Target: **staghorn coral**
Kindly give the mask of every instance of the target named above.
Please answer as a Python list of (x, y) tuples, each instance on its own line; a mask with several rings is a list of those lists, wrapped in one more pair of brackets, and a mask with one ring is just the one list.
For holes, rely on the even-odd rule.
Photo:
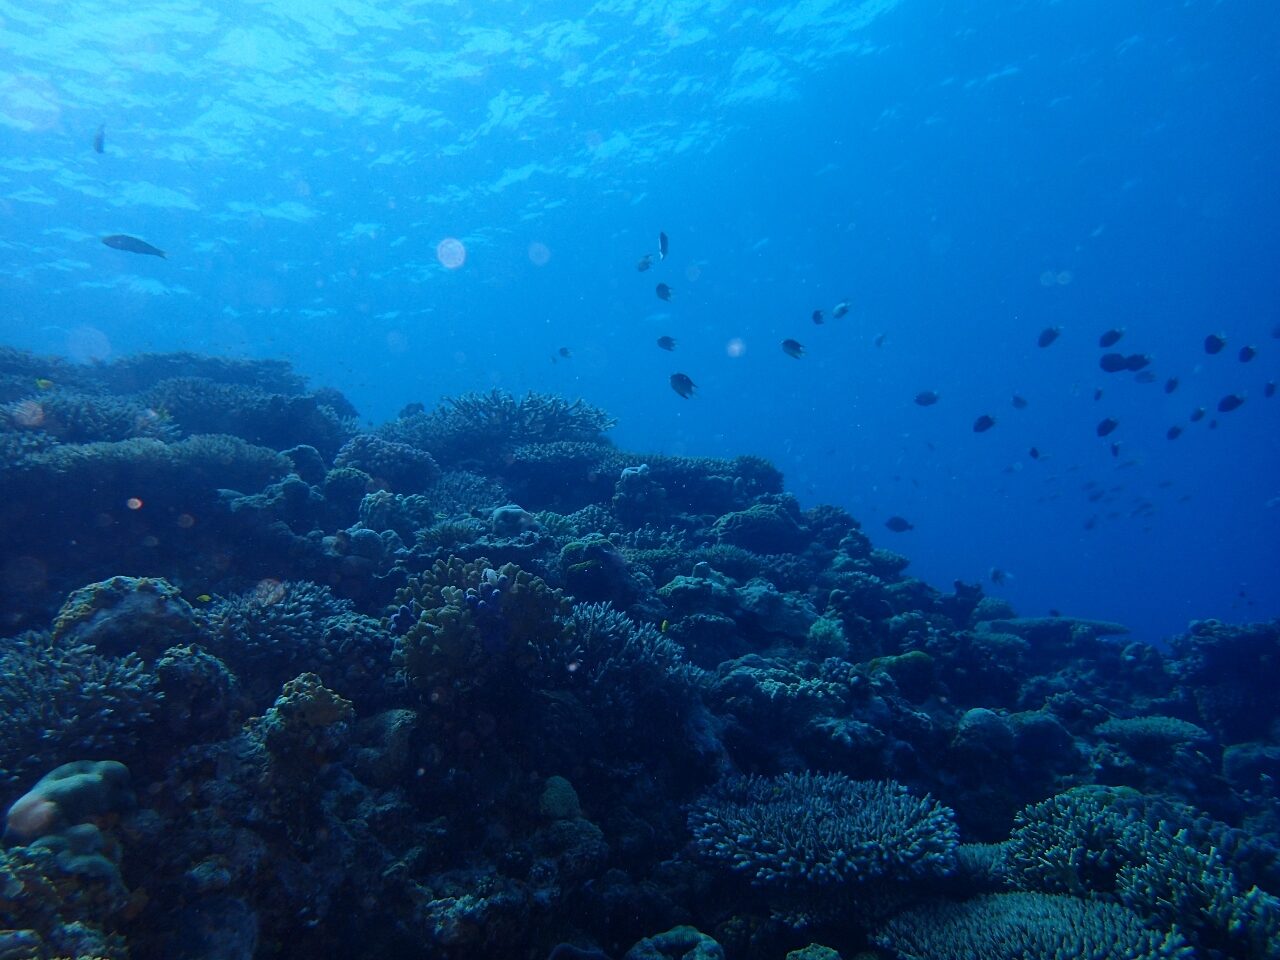
[(305, 378), (293, 372), (288, 361), (269, 359), (247, 359), (199, 355), (187, 352), (164, 353), (145, 353), (117, 358), (106, 364), (94, 365), (88, 378), (97, 388), (114, 393), (133, 393), (145, 390), (164, 381), (179, 378), (192, 378), (234, 385), (252, 386), (258, 389), (292, 396), (303, 393), (306, 385)]
[(1280, 621), (1236, 626), (1212, 620), (1194, 622), (1186, 634), (1172, 639), (1171, 645), (1176, 656), (1172, 666), (1184, 687), (1192, 696), (1205, 726), (1212, 730), (1221, 741), (1227, 743), (1266, 739), (1280, 715), (1280, 699), (1275, 696), (1274, 673), (1280, 658)]
[(560, 686), (575, 691), (595, 717), (618, 735), (634, 737), (641, 723), (657, 723), (659, 718), (674, 719), (687, 712), (704, 680), (704, 673), (686, 662), (681, 646), (649, 624), (639, 624), (607, 603), (574, 603), (569, 620), (569, 631), (561, 645), (541, 647), (550, 677)]
[(1150, 930), (1137, 914), (1118, 904), (1033, 893), (1003, 893), (984, 895), (960, 902), (934, 901), (908, 910), (891, 919), (873, 939), (899, 960), (971, 960), (977, 956), (989, 960), (1075, 960), (1086, 957), (1104, 957), (1113, 960), (1189, 960), (1195, 954), (1175, 930)]
[(7, 785), (39, 768), (46, 768), (79, 755), (103, 753), (121, 755), (136, 742), (137, 735), (151, 723), (161, 702), (157, 678), (146, 670), (141, 660), (132, 653), (117, 658), (99, 655), (92, 646), (34, 631), (0, 642), (0, 708), (6, 719), (0, 727), (0, 785)]
[(1019, 811), (1003, 858), (1010, 878), (1018, 886), (1044, 892), (1065, 892), (1080, 896), (1111, 896), (1143, 915), (1165, 924), (1177, 921), (1187, 939), (1198, 947), (1243, 960), (1275, 960), (1280, 954), (1280, 901), (1266, 889), (1280, 882), (1279, 851), (1184, 805), (1120, 789), (1089, 787), (1069, 791)]
[(1127, 718), (1111, 718), (1095, 727), (1094, 734), (1101, 739), (1116, 744), (1136, 758), (1145, 759), (1163, 759), (1180, 747), (1205, 745), (1211, 738), (1209, 733), (1195, 724), (1176, 718), (1164, 716), (1143, 716)]
[(352, 602), (334, 597), (330, 588), (305, 581), (262, 580), (252, 591), (217, 602), (209, 611), (209, 650), (230, 665), (256, 702), (261, 702), (288, 678), (306, 670), (317, 674), (344, 695), (358, 701), (376, 701), (386, 694), (379, 688), (391, 650), (391, 639), (379, 621), (352, 611)]
[(359, 434), (347, 442), (338, 452), (334, 459), (334, 467), (352, 467), (363, 471), (394, 492), (416, 493), (428, 489), (442, 474), (431, 454), (404, 443), (389, 441), (370, 434)]
[(259, 489), (269, 481), (283, 476), (291, 469), (288, 459), (279, 454), (226, 435), (199, 435), (169, 444), (153, 439), (132, 439), (118, 442), (60, 445), (27, 456), (17, 464), (0, 464), (0, 476), (17, 492), (29, 493), (38, 503), (59, 499), (72, 489), (79, 495), (90, 494), (86, 503), (115, 509), (130, 496), (167, 502), (203, 489), (211, 493), (218, 488)]
[(257, 386), (240, 383), (223, 383), (199, 377), (180, 377), (158, 382), (142, 396), (151, 408), (164, 411), (184, 434), (230, 433), (254, 444), (281, 450), (300, 445), (311, 445), (326, 458), (332, 457), (355, 432), (351, 422), (316, 396), (271, 393)]
[(627, 460), (607, 443), (580, 441), (557, 441), (549, 443), (524, 444), (512, 450), (501, 473), (515, 498), (535, 509), (573, 510), (590, 503), (606, 502), (613, 493), (615, 477)]
[(61, 443), (74, 444), (117, 441), (141, 437), (147, 437), (164, 440), (176, 440), (180, 435), (178, 429), (164, 412), (132, 400), (63, 390), (56, 390), (12, 402), (0, 408), (0, 429), (15, 431), (38, 431)]
[(804, 773), (770, 778), (754, 776), (731, 778), (696, 803), (689, 814), (689, 825), (698, 853), (735, 871), (746, 873), (757, 886), (813, 887), (878, 880), (898, 881), (946, 874), (952, 870), (959, 837), (950, 810), (930, 798), (913, 798), (904, 786), (890, 781), (854, 781), (843, 775)]
[(493, 390), (486, 394), (470, 393), (447, 399), (431, 413), (416, 412), (383, 426), (376, 433), (384, 439), (407, 443), (431, 453), (444, 464), (456, 467), (471, 463), (491, 469), (501, 468), (509, 459), (515, 449), (526, 445), (562, 442), (596, 442), (615, 422), (602, 411), (581, 400), (569, 401), (557, 396), (531, 392), (519, 400), (503, 390)]

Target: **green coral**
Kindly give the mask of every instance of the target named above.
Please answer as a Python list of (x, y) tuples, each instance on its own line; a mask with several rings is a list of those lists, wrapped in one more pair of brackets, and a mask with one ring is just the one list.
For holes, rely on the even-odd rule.
[(417, 618), (397, 641), (392, 660), (407, 683), (436, 707), (462, 706), (477, 697), (493, 703), (510, 694), (537, 688), (542, 664), (558, 659), (555, 653), (570, 643), (565, 622), (571, 610), (569, 601), (539, 578), (509, 563), (495, 570), (485, 558), (470, 562), (451, 556), (398, 590), (394, 604), (419, 610)]

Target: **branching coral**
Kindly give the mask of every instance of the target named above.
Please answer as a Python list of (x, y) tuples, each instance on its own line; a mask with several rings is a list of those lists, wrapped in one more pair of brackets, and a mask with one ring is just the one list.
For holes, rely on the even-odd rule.
[(391, 639), (378, 620), (352, 612), (351, 602), (334, 597), (330, 588), (305, 581), (263, 580), (253, 591), (218, 602), (209, 612), (210, 649), (230, 665), (259, 703), (288, 678), (304, 670), (314, 671), (344, 695), (356, 699), (382, 696), (378, 689), (390, 654)]
[(877, 943), (891, 951), (898, 960), (971, 960), (977, 956), (989, 960), (1074, 960), (1091, 956), (1113, 960), (1190, 960), (1194, 953), (1176, 931), (1149, 930), (1138, 915), (1119, 904), (1080, 900), (1066, 896), (1029, 893), (986, 894), (963, 902), (936, 901), (909, 910), (892, 919), (875, 938)]
[(615, 422), (601, 410), (581, 400), (568, 401), (558, 396), (530, 393), (519, 400), (503, 390), (494, 390), (486, 394), (470, 393), (448, 399), (431, 413), (415, 413), (387, 425), (377, 432), (383, 438), (407, 443), (430, 452), (446, 465), (476, 463), (491, 468), (501, 468), (517, 448), (530, 444), (565, 442), (596, 442)]
[(693, 806), (688, 822), (697, 848), (704, 857), (747, 874), (757, 886), (810, 887), (888, 879), (896, 881), (947, 874), (953, 867), (959, 836), (950, 810), (930, 798), (913, 798), (904, 786), (890, 781), (854, 781), (843, 775), (806, 773), (769, 778), (753, 776), (731, 779)]
[(5, 641), (0, 656), (0, 709), (6, 720), (0, 727), (0, 784), (8, 784), (31, 772), (88, 754), (124, 755), (141, 730), (151, 722), (161, 702), (157, 680), (134, 653), (117, 658), (100, 656), (92, 646), (33, 632)]
[(1045, 892), (1066, 892), (1081, 896), (1110, 895), (1144, 916), (1168, 924), (1177, 920), (1188, 940), (1202, 948), (1245, 960), (1275, 960), (1280, 954), (1280, 900), (1259, 885), (1276, 883), (1278, 851), (1183, 805), (1127, 791), (1099, 788), (1078, 788), (1020, 811), (1004, 856), (1009, 875), (1017, 885)]

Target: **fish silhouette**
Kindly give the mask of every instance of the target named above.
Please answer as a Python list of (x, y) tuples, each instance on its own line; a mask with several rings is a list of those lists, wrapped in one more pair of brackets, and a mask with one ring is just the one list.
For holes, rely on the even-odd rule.
[(111, 235), (101, 238), (104, 244), (115, 249), (133, 253), (156, 256), (166, 258), (165, 252), (138, 238), (127, 235)]

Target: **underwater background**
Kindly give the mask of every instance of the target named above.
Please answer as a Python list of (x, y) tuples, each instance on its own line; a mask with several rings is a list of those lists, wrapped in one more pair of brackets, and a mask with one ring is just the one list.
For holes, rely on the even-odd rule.
[[(1276, 683), (1280, 678), (1280, 153), (1280, 8), (1266, 2), (848, 2), (742, 3), (0, 2), (0, 699), (10, 720), (0, 751), (10, 850), (0, 868), (0, 955), (17, 957), (486, 956), (781, 956), (820, 943), (849, 957), (1041, 956), (1280, 957)], [(999, 948), (972, 939), (1000, 922), (1039, 930), (1039, 939)]]

